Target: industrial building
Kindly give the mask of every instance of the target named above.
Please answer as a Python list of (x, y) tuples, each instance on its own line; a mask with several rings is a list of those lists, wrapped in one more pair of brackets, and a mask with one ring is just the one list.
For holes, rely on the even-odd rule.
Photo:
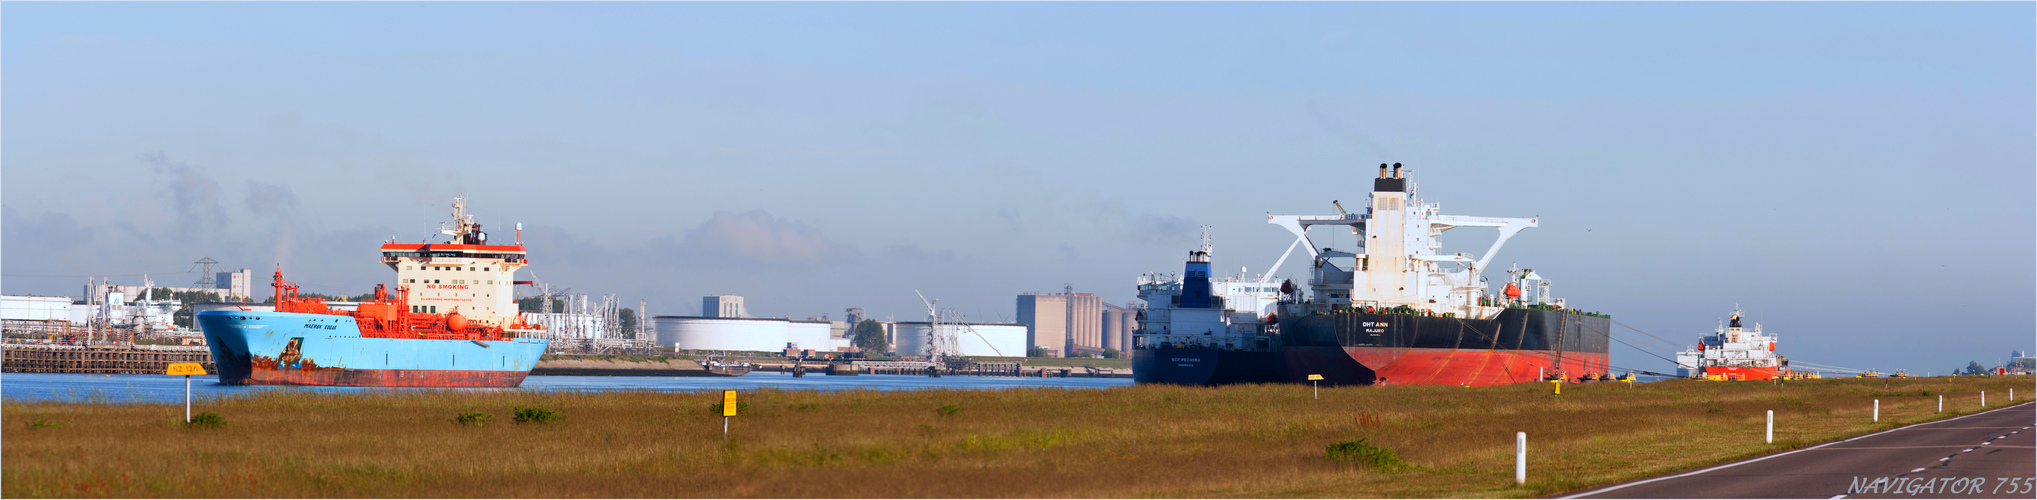
[(1104, 304), (1101, 298), (1089, 293), (1075, 293), (1070, 285), (1063, 294), (1041, 294), (1029, 292), (1017, 296), (1017, 322), (1028, 326), (1027, 345), (1045, 350), (1051, 357), (1062, 357), (1079, 350), (1102, 351)]
[(733, 295), (711, 295), (703, 298), (702, 312), (701, 317), (716, 318), (744, 318), (748, 316), (744, 306), (744, 297)]
[(165, 331), (174, 330), (173, 317), (183, 306), (180, 302), (164, 297), (155, 297), (154, 288), (147, 285), (133, 287), (112, 285), (105, 278), (89, 279), (83, 290), (86, 294), (81, 298), (14, 295), (0, 297), (0, 321), (11, 323), (24, 323), (86, 325), (135, 328), (144, 330)]

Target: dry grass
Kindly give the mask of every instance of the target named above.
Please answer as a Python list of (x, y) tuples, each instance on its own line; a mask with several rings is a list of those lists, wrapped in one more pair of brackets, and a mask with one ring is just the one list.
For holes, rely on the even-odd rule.
[[(735, 418), (732, 439), (724, 445), (716, 393), (466, 391), (336, 394), (265, 392), (199, 404), (228, 422), (219, 428), (183, 426), (181, 405), (5, 402), (0, 443), (0, 497), (1528, 497), (1699, 466), (1977, 410), (1980, 389), (1999, 408), (2012, 387), (2029, 400), (2032, 377), (1991, 377), (1872, 380), (1804, 381), (1780, 387), (1765, 383), (1687, 382), (1570, 385), (1553, 397), (1544, 383), (1484, 388), (1424, 387), (1334, 388), (1313, 401), (1307, 386), (1129, 387), (1105, 390), (866, 391), (828, 392), (762, 390), (742, 394), (748, 412)], [(1324, 456), (1327, 445), (1359, 439), (1397, 452), (1409, 468), (1389, 473)], [(1516, 430), (1530, 433), (1530, 484), (1512, 485), (1512, 441)], [(549, 408), (561, 418), (551, 423), (514, 423), (518, 408)], [(1763, 410), (1777, 411), (1777, 445), (1762, 444)], [(468, 412), (489, 413), (492, 422), (462, 425), (452, 420)], [(1869, 423), (1870, 399), (1882, 400), (1882, 423)], [(1947, 394), (1948, 413), (1933, 413), (1939, 393)]]

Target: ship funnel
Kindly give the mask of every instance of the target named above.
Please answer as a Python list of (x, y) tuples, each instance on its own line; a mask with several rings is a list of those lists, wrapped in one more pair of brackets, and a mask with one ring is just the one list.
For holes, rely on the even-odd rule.
[(1402, 178), (1401, 169), (1401, 163), (1394, 163), (1392, 166), (1392, 178), (1398, 179)]
[(1379, 167), (1380, 168), (1379, 177), (1380, 179), (1388, 178), (1388, 163), (1381, 163)]

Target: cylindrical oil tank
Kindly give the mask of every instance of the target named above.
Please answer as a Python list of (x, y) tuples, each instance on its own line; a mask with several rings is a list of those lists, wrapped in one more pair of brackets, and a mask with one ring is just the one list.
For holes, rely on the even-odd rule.
[(894, 324), (894, 335), (895, 341), (892, 346), (893, 352), (899, 355), (926, 355), (930, 344), (930, 323), (924, 322), (899, 322)]
[(654, 317), (657, 345), (689, 350), (781, 352), (790, 340), (790, 321), (783, 319), (749, 318), (716, 318), (685, 316), (658, 316)]
[(957, 325), (956, 329), (958, 344), (963, 355), (968, 356), (995, 357), (1023, 357), (1026, 352), (1026, 324), (970, 323), (965, 325)]
[(829, 321), (789, 321), (788, 342), (794, 344), (795, 348), (818, 351), (833, 351), (833, 344), (829, 341), (831, 330)]
[(1101, 348), (1124, 350), (1120, 342), (1122, 326), (1121, 316), (1124, 311), (1116, 310), (1104, 310), (1102, 316), (1102, 323)]

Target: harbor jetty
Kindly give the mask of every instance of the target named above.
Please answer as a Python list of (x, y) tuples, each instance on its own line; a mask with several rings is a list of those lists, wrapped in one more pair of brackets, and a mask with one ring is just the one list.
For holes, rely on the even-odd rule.
[(8, 343), (0, 346), (0, 371), (11, 373), (145, 374), (162, 374), (171, 363), (201, 363), (209, 373), (216, 372), (207, 347), (120, 344), (104, 345), (34, 344)]

